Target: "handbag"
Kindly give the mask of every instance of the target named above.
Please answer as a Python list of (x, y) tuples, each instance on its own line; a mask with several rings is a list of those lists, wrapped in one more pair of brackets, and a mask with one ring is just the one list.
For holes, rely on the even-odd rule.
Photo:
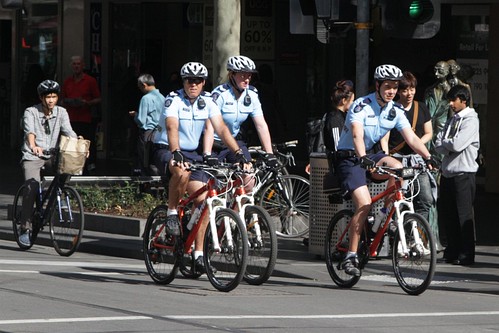
[(320, 118), (312, 120), (307, 122), (306, 126), (306, 130), (307, 148), (309, 155), (314, 152), (319, 153), (325, 153), (326, 149), (323, 135), (323, 131), (326, 119), (327, 112)]
[(59, 146), (59, 152), (58, 157), (59, 159), (57, 172), (61, 174), (81, 175), (85, 164), (86, 159), (89, 153), (90, 141), (82, 138), (82, 137), (75, 138), (61, 135)]

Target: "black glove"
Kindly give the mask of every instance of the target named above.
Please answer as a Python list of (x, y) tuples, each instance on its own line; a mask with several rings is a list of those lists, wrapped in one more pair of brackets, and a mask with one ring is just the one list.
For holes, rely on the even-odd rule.
[(427, 168), (438, 169), (440, 163), (430, 155), (431, 156), (426, 159), (425, 158), (425, 163), (427, 167)]
[(173, 152), (173, 160), (178, 164), (182, 164), (184, 161), (185, 157), (181, 150), (178, 149)]
[(274, 168), (278, 166), (278, 160), (273, 153), (269, 153), (264, 156), (265, 160), (266, 163), (269, 167)]
[(235, 157), (236, 163), (239, 163), (240, 167), (243, 168), (245, 164), (249, 162), (246, 158), (246, 157), (241, 149), (240, 149), (235, 152)]
[(376, 164), (377, 163), (365, 155), (360, 158), (360, 163), (361, 167), (368, 170), (374, 168)]
[(214, 166), (218, 165), (218, 161), (219, 162), (217, 157), (213, 156), (210, 154), (203, 154), (203, 162), (206, 164), (210, 166)]

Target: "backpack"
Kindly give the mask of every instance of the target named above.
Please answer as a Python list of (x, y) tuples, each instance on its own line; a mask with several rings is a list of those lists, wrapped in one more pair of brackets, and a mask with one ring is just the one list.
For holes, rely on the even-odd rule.
[(306, 125), (306, 132), (307, 150), (309, 155), (314, 152), (317, 153), (325, 153), (326, 149), (324, 141), (323, 132), (324, 127), (327, 113), (321, 118), (319, 118), (308, 121)]

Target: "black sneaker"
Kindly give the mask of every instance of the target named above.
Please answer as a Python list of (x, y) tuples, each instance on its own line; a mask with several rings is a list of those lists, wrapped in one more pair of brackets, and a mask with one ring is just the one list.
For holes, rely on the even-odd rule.
[[(199, 256), (195, 261), (195, 268), (196, 272), (202, 274), (206, 273), (206, 268), (204, 264), (204, 260), (203, 256)], [(209, 268), (212, 273), (216, 273), (217, 271), (211, 264)]]
[(344, 270), (346, 274), (354, 276), (361, 276), (360, 271), (357, 267), (358, 265), (358, 261), (357, 257), (350, 257), (348, 258), (343, 260), (342, 264), (341, 265), (342, 269)]
[(179, 215), (170, 215), (166, 217), (166, 228), (168, 233), (174, 236), (179, 236), (180, 234), (180, 222), (178, 216)]

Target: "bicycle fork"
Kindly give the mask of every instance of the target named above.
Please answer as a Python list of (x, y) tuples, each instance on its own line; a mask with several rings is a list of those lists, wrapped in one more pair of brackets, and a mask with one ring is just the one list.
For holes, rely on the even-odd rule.
[[(408, 258), (409, 252), (409, 247), (407, 243), (406, 236), (406, 232), (403, 224), (405, 215), (414, 213), (414, 207), (412, 202), (405, 200), (399, 200), (394, 202), (394, 208), (396, 213), (397, 221), (397, 229), (399, 234), (400, 240), (400, 249), (393, 249), (405, 254), (403, 255)], [(422, 243), (419, 233), (417, 229), (417, 224), (414, 220), (411, 224), (410, 229), (408, 230), (413, 238), (413, 242), (417, 245), (421, 245)]]
[[(69, 223), (73, 221), (72, 211), (70, 205), (69, 200), (69, 196), (66, 195), (64, 199), (61, 199), (62, 190), (58, 189), (56, 194), (58, 211), (59, 217), (59, 223), (69, 222)], [(64, 203), (67, 210), (68, 217), (68, 221), (65, 220), (63, 215), (63, 211), (61, 203)]]
[[(245, 210), (248, 205), (254, 205), (254, 197), (251, 195), (242, 194), (235, 197), (238, 212), (240, 217), (243, 222), (246, 222), (245, 217)], [(252, 243), (249, 239), (250, 244), (250, 248), (256, 247), (255, 245), (263, 244), (262, 237), (260, 226), (258, 219), (258, 214), (253, 214), (251, 219), (246, 226), (246, 230), (251, 230), (249, 229), (254, 228), (254, 232), (256, 236), (256, 244)], [(242, 203), (243, 200), (247, 200), (245, 204)]]

